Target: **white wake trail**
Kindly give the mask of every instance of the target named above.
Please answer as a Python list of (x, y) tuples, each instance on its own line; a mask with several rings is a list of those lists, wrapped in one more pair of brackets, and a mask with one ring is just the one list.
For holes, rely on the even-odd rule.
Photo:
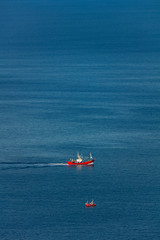
[(41, 168), (48, 167), (61, 166), (65, 166), (68, 164), (66, 163), (13, 163), (9, 162), (11, 163), (1, 163), (0, 166), (0, 170), (16, 169), (34, 168)]

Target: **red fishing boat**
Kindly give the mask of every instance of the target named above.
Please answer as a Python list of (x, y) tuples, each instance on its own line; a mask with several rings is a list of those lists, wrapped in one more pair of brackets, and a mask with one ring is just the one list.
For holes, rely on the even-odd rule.
[(93, 200), (89, 203), (88, 202), (88, 201), (85, 203), (86, 207), (92, 207), (96, 206), (96, 205)]
[(95, 160), (95, 158), (94, 160), (92, 156), (90, 153), (90, 158), (85, 160), (84, 161), (83, 157), (78, 154), (77, 155), (77, 159), (73, 160), (75, 159), (70, 159), (70, 161), (67, 161), (67, 164), (70, 165), (93, 165)]

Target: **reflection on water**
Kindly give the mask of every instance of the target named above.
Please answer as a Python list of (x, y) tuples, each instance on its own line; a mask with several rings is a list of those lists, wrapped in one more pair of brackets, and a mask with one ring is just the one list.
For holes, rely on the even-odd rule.
[(80, 171), (84, 168), (86, 168), (90, 170), (93, 170), (91, 169), (95, 166), (94, 165), (90, 165), (86, 166), (78, 165), (77, 166), (73, 165), (67, 165), (68, 168), (72, 168), (77, 170)]

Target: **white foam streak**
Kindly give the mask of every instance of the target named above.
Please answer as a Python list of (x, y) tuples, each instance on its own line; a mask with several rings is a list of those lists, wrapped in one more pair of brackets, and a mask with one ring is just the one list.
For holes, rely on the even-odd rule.
[(48, 167), (61, 166), (65, 166), (68, 164), (66, 163), (1, 163), (0, 166), (0, 170), (16, 169), (34, 168), (41, 168)]

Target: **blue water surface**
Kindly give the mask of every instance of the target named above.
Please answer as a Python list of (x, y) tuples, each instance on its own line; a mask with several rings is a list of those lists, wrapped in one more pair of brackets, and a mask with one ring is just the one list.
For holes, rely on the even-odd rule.
[[(61, 240), (65, 239), (76, 240), (118, 240), (159, 240), (160, 234), (160, 163), (159, 159), (160, 153), (160, 2), (155, 0), (127, 1), (110, 0), (90, 1), (42, 0), (38, 1), (24, 0), (4, 0), (0, 4), (0, 121), (0, 240), (38, 240), (52, 239)], [(87, 157), (91, 151), (95, 160), (95, 167), (70, 167), (65, 164), (68, 159), (76, 157), (77, 151)], [(95, 208), (85, 208), (85, 201), (94, 199), (97, 205)]]

